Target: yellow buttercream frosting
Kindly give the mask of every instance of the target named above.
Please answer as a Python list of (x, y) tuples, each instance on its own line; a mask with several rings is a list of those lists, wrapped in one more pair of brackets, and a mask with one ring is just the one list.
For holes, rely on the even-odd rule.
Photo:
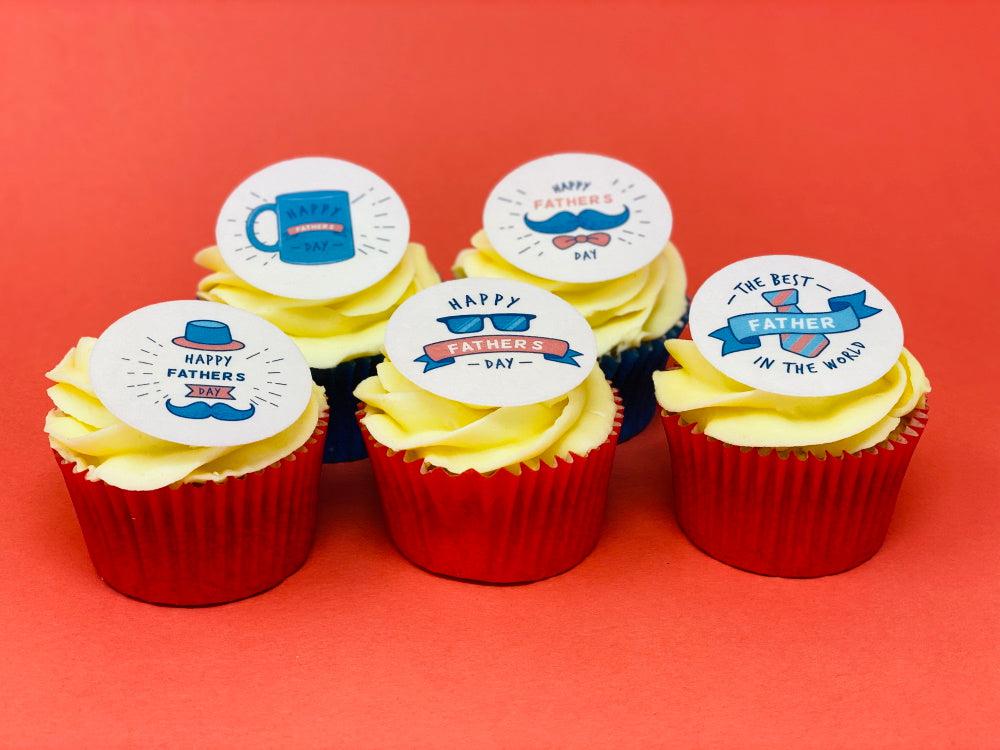
[(618, 352), (663, 335), (682, 318), (687, 308), (685, 267), (677, 250), (670, 242), (651, 263), (623, 277), (598, 283), (572, 283), (549, 280), (522, 271), (507, 261), (492, 247), (485, 231), (481, 230), (471, 240), (472, 248), (461, 251), (455, 261), (453, 271), (456, 277), (482, 277), (515, 279), (550, 291), (574, 306), (588, 321), (596, 335), (599, 355)]
[(457, 475), (469, 469), (485, 474), (503, 468), (518, 474), (522, 464), (536, 470), (542, 462), (552, 466), (557, 458), (571, 460), (571, 455), (582, 456), (605, 442), (612, 431), (617, 408), (612, 391), (599, 367), (595, 366), (583, 383), (564, 395), (544, 402), (522, 406), (486, 407), (471, 405), (443, 398), (420, 388), (405, 378), (388, 359), (377, 366), (377, 374), (366, 379), (355, 389), (355, 395), (366, 404), (363, 423), (375, 440), (393, 451), (405, 451), (407, 460), (423, 459), (425, 465), (440, 467)]
[(198, 298), (231, 305), (251, 312), (271, 322), (294, 340), (303, 353), (310, 367), (322, 369), (334, 367), (342, 362), (379, 354), (388, 320), (396, 308), (409, 297), (440, 280), (422, 245), (410, 243), (398, 265), (385, 277), (374, 285), (348, 296), (318, 300), (295, 299), (274, 295), (253, 287), (235, 274), (226, 264), (217, 247), (209, 247), (196, 254), (194, 262), (210, 271), (198, 284)]
[(727, 377), (706, 360), (691, 340), (668, 340), (667, 349), (681, 367), (653, 374), (657, 400), (665, 410), (676, 413), (710, 437), (736, 446), (793, 449), (802, 456), (808, 453), (820, 457), (860, 451), (878, 445), (906, 426), (900, 420), (915, 409), (923, 407), (930, 384), (919, 361), (905, 348), (895, 365), (882, 377), (865, 387), (836, 396), (802, 397), (773, 394), (751, 388)]
[(52, 447), (66, 460), (76, 464), (76, 471), (86, 471), (88, 480), (100, 480), (124, 490), (152, 490), (177, 483), (216, 482), (257, 471), (277, 462), (295, 452), (309, 440), (326, 408), (323, 388), (313, 385), (311, 397), (303, 413), (291, 426), (267, 439), (241, 446), (217, 447), (192, 447), (162, 440), (130, 427), (108, 411), (94, 393), (89, 379), (89, 360), (96, 339), (84, 336), (46, 376), (56, 383), (47, 390), (55, 407), (46, 414), (45, 429)]

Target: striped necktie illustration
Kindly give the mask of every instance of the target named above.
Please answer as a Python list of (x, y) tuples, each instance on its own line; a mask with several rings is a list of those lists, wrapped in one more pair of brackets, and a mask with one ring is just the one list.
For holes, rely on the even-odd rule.
[[(780, 345), (783, 350), (809, 358), (813, 358), (819, 355), (829, 344), (830, 340), (824, 335), (808, 332), (801, 333), (780, 333)], [(761, 293), (765, 300), (779, 312), (800, 313), (802, 312), (798, 306), (798, 291), (794, 288)]]

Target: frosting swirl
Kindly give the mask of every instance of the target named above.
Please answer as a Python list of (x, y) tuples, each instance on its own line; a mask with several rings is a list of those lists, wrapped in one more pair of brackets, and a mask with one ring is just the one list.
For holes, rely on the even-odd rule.
[(470, 277), (509, 278), (528, 283), (554, 293), (575, 307), (588, 321), (597, 336), (598, 356), (637, 346), (643, 342), (660, 337), (682, 318), (687, 308), (685, 268), (679, 254), (671, 243), (648, 265), (620, 278), (596, 283), (570, 283), (545, 279), (523, 271), (508, 262), (492, 247), (485, 231), (481, 230), (471, 240), (472, 248), (461, 251), (456, 258), (453, 271), (457, 278)]
[(483, 474), (504, 468), (518, 475), (522, 464), (536, 470), (542, 461), (552, 467), (556, 458), (569, 459), (571, 454), (582, 456), (605, 442), (612, 430), (617, 409), (612, 390), (599, 367), (595, 366), (585, 381), (563, 396), (536, 404), (506, 407), (483, 407), (452, 401), (423, 390), (407, 379), (387, 360), (377, 366), (377, 374), (363, 381), (353, 393), (367, 405), (362, 421), (375, 440), (394, 451), (406, 451), (407, 460), (423, 459), (428, 464), (458, 474), (471, 469)]
[(422, 245), (410, 243), (398, 265), (383, 279), (370, 287), (345, 297), (316, 300), (295, 299), (273, 295), (252, 286), (232, 272), (215, 246), (207, 248), (196, 254), (195, 263), (213, 272), (202, 278), (198, 285), (198, 298), (231, 305), (254, 313), (275, 325), (295, 341), (303, 353), (310, 367), (322, 369), (331, 368), (345, 361), (379, 354), (387, 322), (393, 311), (410, 296), (440, 280)]
[(860, 451), (880, 444), (906, 426), (900, 420), (915, 409), (923, 407), (930, 385), (920, 364), (905, 348), (895, 365), (882, 377), (865, 387), (836, 396), (806, 397), (772, 394), (743, 385), (720, 372), (705, 359), (691, 340), (666, 341), (667, 349), (680, 367), (653, 374), (658, 403), (666, 410), (680, 414), (685, 423), (693, 423), (706, 435), (736, 446), (790, 449), (820, 457)]
[(89, 360), (96, 338), (83, 337), (46, 376), (55, 383), (47, 391), (55, 407), (46, 414), (45, 428), (50, 444), (65, 460), (75, 463), (77, 472), (86, 471), (88, 480), (100, 480), (124, 490), (152, 490), (176, 483), (215, 482), (263, 469), (293, 453), (310, 439), (326, 406), (322, 388), (313, 385), (311, 397), (302, 415), (291, 426), (267, 439), (241, 446), (213, 447), (193, 447), (162, 440), (135, 429), (120, 420), (105, 408), (92, 389), (89, 376)]

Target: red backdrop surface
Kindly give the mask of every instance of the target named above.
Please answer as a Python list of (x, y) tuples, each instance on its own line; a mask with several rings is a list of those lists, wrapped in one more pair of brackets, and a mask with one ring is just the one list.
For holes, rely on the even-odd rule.
[[(1000, 703), (998, 670), (997, 323), (1000, 14), (995, 4), (603, 4), (46, 3), (4, 4), (4, 44), (0, 46), (0, 214), (3, 218), (4, 381), (0, 609), (0, 746), (553, 746), (997, 746)], [(442, 273), (479, 225), (482, 203), (494, 182), (520, 161), (563, 149), (605, 152), (641, 166), (665, 187), (676, 213), (675, 240), (687, 261), (692, 289), (725, 262), (761, 252), (796, 251), (841, 263), (873, 281), (894, 301), (934, 385), (932, 421), (909, 474), (884, 550), (862, 568), (825, 580), (759, 578), (712, 561), (688, 544), (671, 516), (665, 442), (657, 425), (619, 451), (604, 537), (590, 558), (565, 576), (526, 587), (483, 587), (432, 577), (403, 561), (384, 535), (367, 463), (325, 468), (323, 513), (314, 552), (301, 572), (268, 594), (233, 605), (193, 610), (154, 607), (119, 596), (96, 579), (41, 427), (47, 404), (43, 374), (80, 335), (97, 335), (118, 316), (147, 303), (190, 296), (199, 274), (190, 256), (212, 242), (214, 219), (225, 196), (244, 176), (273, 161), (300, 155), (333, 154), (368, 165), (395, 185), (410, 208), (414, 238), (425, 243)]]

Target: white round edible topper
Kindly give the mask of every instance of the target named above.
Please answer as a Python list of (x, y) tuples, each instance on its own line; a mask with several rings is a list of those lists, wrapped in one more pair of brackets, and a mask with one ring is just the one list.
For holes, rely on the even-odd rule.
[(713, 274), (701, 287), (692, 300), (689, 321), (692, 337), (701, 354), (724, 374), (741, 383), (767, 392), (795, 396), (831, 396), (859, 389), (882, 377), (898, 361), (903, 344), (903, 329), (898, 314), (886, 297), (874, 286), (856, 274), (828, 262), (794, 255), (767, 255), (738, 261)]
[(425, 289), (404, 302), (393, 314), (387, 326), (385, 346), (389, 359), (404, 376), (421, 388), (448, 399), (481, 406), (514, 406), (538, 403), (564, 395), (582, 382), (595, 366), (597, 349), (594, 334), (585, 319), (570, 305), (553, 294), (521, 282), (484, 278), (472, 278), (445, 282)]
[(161, 439), (190, 446), (230, 446), (247, 444), (273, 436), (300, 418), (311, 396), (312, 382), (308, 366), (295, 343), (275, 326), (248, 312), (222, 304), (200, 301), (173, 301), (151, 305), (132, 312), (109, 326), (96, 342), (90, 358), (90, 378), (96, 395), (112, 414), (135, 429)]
[(276, 295), (301, 299), (325, 299), (349, 295), (375, 284), (400, 263), (409, 239), (409, 218), (401, 198), (382, 178), (365, 168), (343, 160), (321, 157), (304, 157), (281, 162), (261, 170), (241, 183), (225, 201), (216, 224), (216, 238), (221, 254), (232, 271), (253, 286)]
[(546, 279), (567, 282), (598, 282), (618, 278), (649, 264), (664, 248), (672, 230), (672, 213), (668, 200), (658, 185), (647, 175), (631, 165), (609, 157), (590, 154), (568, 153), (546, 156), (524, 164), (505, 176), (490, 193), (484, 209), (483, 225), (492, 245), (508, 262), (527, 272)]

